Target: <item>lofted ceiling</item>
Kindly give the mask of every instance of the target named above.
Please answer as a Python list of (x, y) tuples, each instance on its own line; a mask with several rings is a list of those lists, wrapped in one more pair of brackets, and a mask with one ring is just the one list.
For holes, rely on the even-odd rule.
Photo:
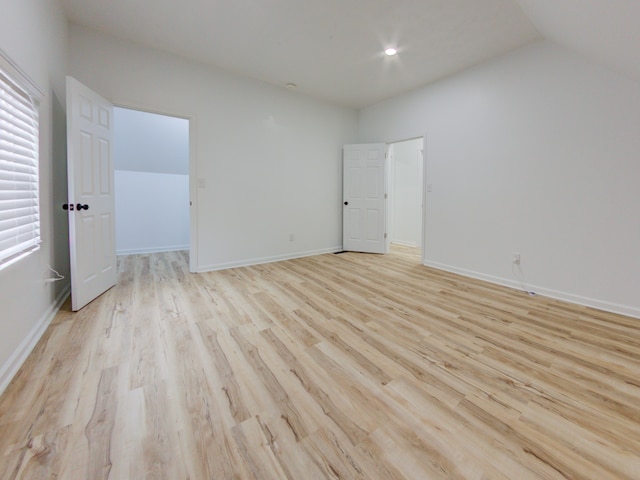
[[(590, 5), (595, 12), (588, 19), (593, 23), (598, 10), (614, 3), (633, 4), (632, 13), (638, 13), (639, 0), (251, 0), (61, 0), (70, 21), (109, 34), (219, 67), (282, 87), (293, 82), (301, 93), (349, 107), (360, 108), (437, 80), (547, 36), (578, 50), (593, 50), (591, 43), (601, 48), (600, 56), (609, 56), (616, 51), (616, 41), (602, 47), (597, 36), (588, 36), (594, 24), (584, 25), (570, 14), (583, 11), (583, 5)], [(386, 57), (382, 51), (389, 46), (398, 48), (398, 56)], [(640, 70), (640, 62), (628, 68)], [(631, 28), (634, 38), (639, 38), (636, 29)], [(615, 31), (615, 15), (610, 21)], [(567, 32), (567, 24), (575, 24)]]
[(640, 80), (640, 0), (517, 0), (525, 12), (545, 38), (583, 54), (637, 80)]

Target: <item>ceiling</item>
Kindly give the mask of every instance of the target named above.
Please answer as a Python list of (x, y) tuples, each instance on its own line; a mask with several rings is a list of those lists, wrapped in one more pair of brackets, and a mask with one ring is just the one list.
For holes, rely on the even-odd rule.
[[(106, 33), (222, 68), (282, 87), (289, 83), (296, 83), (298, 92), (349, 107), (360, 108), (432, 82), (545, 37), (600, 58), (613, 59), (614, 64), (629, 63), (625, 68), (640, 75), (640, 57), (635, 51), (621, 60), (614, 58), (623, 39), (601, 42), (600, 36), (593, 34), (594, 24), (606, 20), (611, 28), (603, 33), (617, 34), (617, 20), (625, 19), (626, 31), (639, 46), (637, 28), (640, 10), (639, 0), (271, 0), (61, 0), (70, 21)], [(627, 4), (629, 12), (611, 14), (613, 4)], [(398, 49), (398, 56), (388, 58), (382, 51), (391, 45)], [(638, 62), (628, 61), (628, 56), (634, 56)]]
[(544, 37), (602, 63), (636, 80), (640, 80), (640, 0), (517, 0), (525, 12)]

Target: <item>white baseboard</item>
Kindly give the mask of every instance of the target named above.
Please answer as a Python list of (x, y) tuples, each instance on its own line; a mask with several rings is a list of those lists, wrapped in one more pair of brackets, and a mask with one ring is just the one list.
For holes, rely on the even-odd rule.
[[(609, 302), (605, 300), (595, 299), (574, 294), (527, 284), (527, 290), (534, 292), (538, 295), (556, 299), (613, 313), (620, 314), (640, 319), (640, 308)], [(423, 264), (426, 266), (473, 278), (508, 287), (518, 290), (522, 290), (521, 284), (517, 281), (480, 273), (435, 262), (431, 262), (427, 260)]]
[(121, 255), (146, 254), (150, 253), (169, 252), (175, 251), (190, 250), (190, 245), (175, 245), (173, 246), (164, 246), (144, 248), (130, 249), (125, 249), (117, 250), (116, 254), (120, 256)]
[(62, 290), (55, 300), (45, 312), (9, 358), (0, 368), (0, 395), (2, 394), (34, 348), (48, 327), (62, 305), (69, 295), (70, 291), (70, 286)]
[(412, 247), (418, 247), (418, 245), (417, 244), (413, 242), (409, 242), (400, 240), (391, 240), (391, 243), (403, 246)]
[(226, 269), (270, 263), (317, 255), (340, 252), (344, 249), (341, 246), (331, 248), (280, 255), (242, 260), (238, 261), (215, 264), (198, 266), (196, 272), (201, 273)]

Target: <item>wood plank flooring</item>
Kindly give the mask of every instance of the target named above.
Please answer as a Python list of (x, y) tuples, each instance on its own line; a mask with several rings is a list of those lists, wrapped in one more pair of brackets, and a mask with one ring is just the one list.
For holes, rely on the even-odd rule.
[(189, 274), (185, 252), (120, 257), (118, 285), (77, 314), (64, 307), (0, 400), (0, 479), (8, 479), (426, 479), (640, 479), (640, 321), (539, 297), (423, 267), (412, 249), (397, 248), (387, 256), (350, 253), (326, 255), (205, 274)]

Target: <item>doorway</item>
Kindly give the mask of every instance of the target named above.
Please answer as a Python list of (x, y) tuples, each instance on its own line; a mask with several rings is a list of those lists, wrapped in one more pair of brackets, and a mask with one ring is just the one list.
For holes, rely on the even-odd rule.
[(388, 234), (390, 239), (391, 247), (401, 248), (406, 251), (414, 251), (421, 257), (423, 252), (424, 232), (424, 137), (411, 139), (388, 144), (388, 190), (389, 194), (388, 213)]
[(189, 173), (189, 119), (114, 106), (114, 167), (116, 254), (121, 255), (190, 250)]

